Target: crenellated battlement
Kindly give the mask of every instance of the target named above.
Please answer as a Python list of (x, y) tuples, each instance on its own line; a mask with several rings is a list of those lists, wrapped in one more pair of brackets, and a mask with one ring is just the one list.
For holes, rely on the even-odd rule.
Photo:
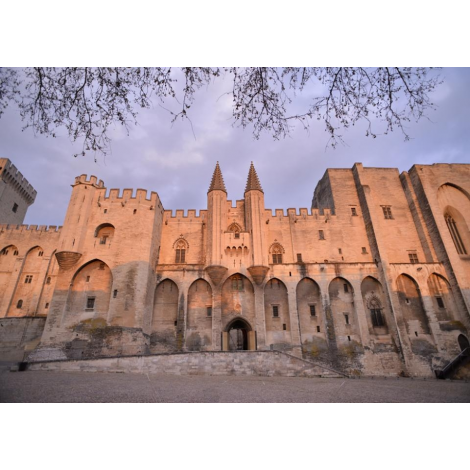
[(130, 203), (142, 203), (163, 209), (158, 193), (151, 191), (151, 192), (140, 188), (134, 191), (133, 189), (128, 188), (122, 189), (124, 190), (114, 188), (108, 190), (104, 187), (100, 192), (99, 197), (99, 201), (104, 202), (120, 202), (125, 204)]
[(241, 200), (237, 200), (235, 201), (235, 205), (233, 205), (233, 201), (231, 200), (227, 200), (227, 205), (229, 209), (233, 209), (238, 208), (236, 209), (241, 209), (243, 208), (245, 204), (245, 200), (243, 199)]
[(9, 159), (0, 159), (0, 173), (1, 179), (7, 183), (11, 186), (26, 200), (29, 205), (33, 203), (36, 197), (37, 192), (28, 181), (16, 167)]
[(8, 231), (13, 232), (29, 231), (40, 232), (51, 232), (58, 233), (62, 228), (62, 226), (46, 225), (20, 225), (4, 224), (0, 224), (0, 234)]
[(98, 188), (104, 188), (104, 182), (100, 179), (99, 182), (97, 177), (91, 174), (89, 179), (87, 179), (87, 174), (83, 174), (75, 178), (75, 182), (73, 186), (77, 185), (82, 184), (92, 185)]
[(174, 214), (172, 210), (164, 210), (164, 220), (177, 219), (198, 219), (202, 222), (207, 219), (207, 210), (199, 210), (199, 215), (197, 215), (197, 210), (188, 209), (185, 216), (185, 210), (176, 210)]

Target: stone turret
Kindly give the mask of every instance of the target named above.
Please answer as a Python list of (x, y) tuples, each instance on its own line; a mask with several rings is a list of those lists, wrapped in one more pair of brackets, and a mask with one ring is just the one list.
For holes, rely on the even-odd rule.
[(218, 162), (217, 161), (216, 165), (208, 192), (209, 193), (213, 191), (218, 190), (225, 192), (227, 195), (227, 193), (226, 189), (221, 170)]
[(213, 175), (208, 193), (208, 198), (207, 237), (207, 257), (206, 261), (208, 274), (216, 285), (223, 276), (227, 268), (221, 266), (222, 250), (222, 234), (225, 227), (227, 204), (227, 193), (219, 163), (217, 162)]
[(265, 210), (264, 199), (264, 194), (257, 174), (253, 162), (251, 162), (245, 190), (245, 220), (246, 230), (251, 233), (252, 239), (252, 265), (248, 270), (257, 284), (261, 284), (265, 276), (269, 269), (268, 265), (267, 252), (264, 242), (262, 220), (262, 216)]

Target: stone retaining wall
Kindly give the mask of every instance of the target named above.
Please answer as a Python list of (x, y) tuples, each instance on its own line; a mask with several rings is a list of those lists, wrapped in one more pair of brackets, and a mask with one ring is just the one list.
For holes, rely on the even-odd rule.
[(95, 372), (129, 372), (176, 375), (245, 375), (268, 376), (294, 376), (301, 377), (338, 376), (338, 374), (320, 365), (314, 364), (278, 351), (242, 351), (238, 352), (199, 352), (168, 354), (145, 356), (136, 356), (66, 361), (57, 361), (30, 363), (28, 370), (78, 371)]

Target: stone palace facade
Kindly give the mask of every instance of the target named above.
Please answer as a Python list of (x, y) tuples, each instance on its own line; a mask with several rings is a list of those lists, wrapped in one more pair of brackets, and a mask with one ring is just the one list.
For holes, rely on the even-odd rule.
[(6, 331), (14, 331), (21, 319), (30, 321), (22, 331), (22, 341), (36, 339), (29, 361), (168, 353), (179, 351), (263, 350), (276, 349), (353, 374), (430, 376), (468, 346), (470, 323), (470, 165), (460, 164), (414, 165), (407, 173), (388, 168), (365, 168), (357, 162), (352, 169), (328, 169), (315, 190), (311, 209), (265, 209), (263, 188), (252, 163), (249, 172), (243, 200), (229, 201), (221, 170), (217, 163), (209, 188), (206, 210), (165, 210), (156, 192), (106, 189), (103, 182), (85, 175), (76, 178), (63, 227), (0, 225), (0, 319), (6, 328), (0, 340), (7, 343)]

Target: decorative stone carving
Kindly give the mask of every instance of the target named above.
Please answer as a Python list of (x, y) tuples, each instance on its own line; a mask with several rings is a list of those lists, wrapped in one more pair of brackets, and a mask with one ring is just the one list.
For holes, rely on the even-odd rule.
[(210, 266), (209, 266), (205, 269), (213, 283), (217, 286), (225, 275), (227, 271), (227, 268), (223, 266), (214, 265)]
[(56, 258), (61, 269), (66, 270), (70, 269), (77, 264), (82, 255), (83, 254), (75, 252), (67, 251), (55, 252)]
[(264, 280), (266, 275), (270, 268), (265, 266), (252, 266), (246, 269), (248, 270), (254, 281), (258, 286), (262, 284)]

